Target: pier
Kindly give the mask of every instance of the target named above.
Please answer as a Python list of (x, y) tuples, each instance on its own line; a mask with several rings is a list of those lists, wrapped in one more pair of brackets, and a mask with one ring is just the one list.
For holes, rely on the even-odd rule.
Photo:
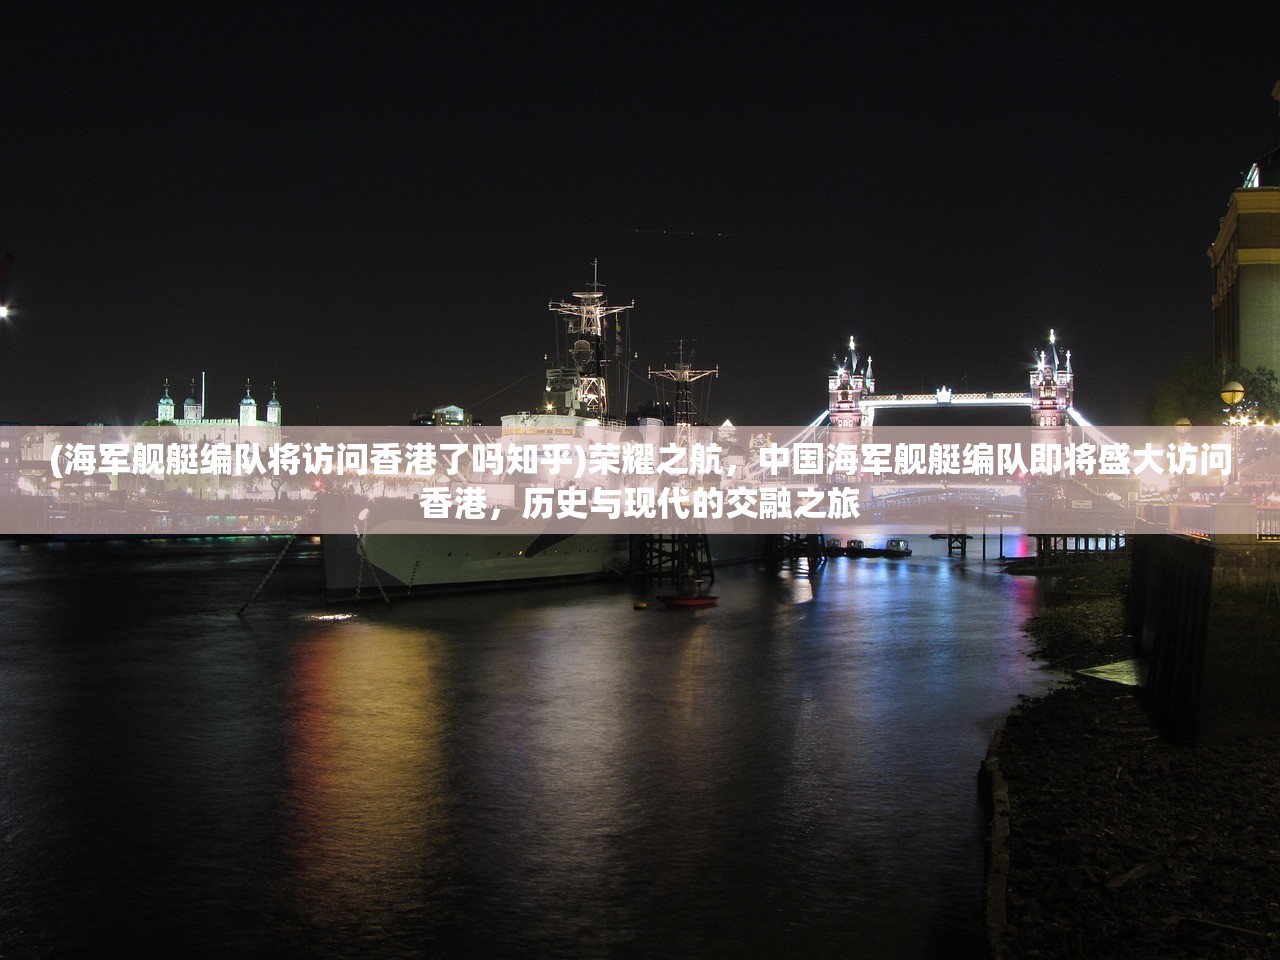
[(708, 536), (704, 534), (673, 534), (633, 535), (629, 537), (630, 575), (634, 581), (677, 582), (686, 579), (698, 579), (710, 584), (716, 580)]

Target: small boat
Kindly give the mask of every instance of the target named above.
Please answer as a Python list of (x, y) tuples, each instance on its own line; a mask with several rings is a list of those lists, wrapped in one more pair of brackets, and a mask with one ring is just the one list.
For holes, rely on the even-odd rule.
[(690, 609), (714, 606), (718, 600), (717, 596), (707, 594), (703, 592), (703, 580), (699, 578), (685, 578), (682, 582), (681, 593), (672, 595), (659, 595), (655, 598), (660, 601), (669, 609)]
[(884, 547), (877, 548), (864, 546), (862, 540), (849, 540), (845, 550), (846, 555), (852, 558), (885, 558), (896, 559), (911, 556), (912, 552), (907, 540), (903, 538), (890, 538), (886, 542)]
[(662, 601), (668, 609), (688, 609), (715, 606), (718, 600), (717, 596), (704, 594), (691, 596), (677, 595), (659, 595), (656, 599)]
[(852, 539), (847, 542), (845, 549), (845, 556), (852, 558), (860, 558), (879, 557), (884, 555), (881, 548), (867, 547), (861, 539)]
[(908, 541), (903, 538), (892, 538), (887, 540), (883, 555), (889, 558), (899, 558), (911, 556), (912, 554)]

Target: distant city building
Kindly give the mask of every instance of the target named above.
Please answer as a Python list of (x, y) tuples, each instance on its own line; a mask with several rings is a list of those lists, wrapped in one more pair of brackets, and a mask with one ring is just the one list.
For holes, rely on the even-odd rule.
[[(20, 449), (18, 425), (10, 423), (0, 423), (0, 497), (17, 495), (18, 489), (20, 457)], [(6, 530), (0, 529), (0, 535), (4, 534)]]
[(453, 405), (435, 407), (430, 413), (414, 412), (411, 419), (410, 424), (414, 426), (443, 426), (447, 427), (472, 425), (472, 416), (459, 406)]
[[(1260, 366), (1280, 372), (1280, 148), (1253, 162), (1241, 187), (1233, 192), (1216, 238), (1208, 251), (1214, 282), (1212, 299), (1216, 359), (1219, 364), (1242, 366), (1250, 370)], [(1280, 82), (1272, 93), (1280, 101)]]

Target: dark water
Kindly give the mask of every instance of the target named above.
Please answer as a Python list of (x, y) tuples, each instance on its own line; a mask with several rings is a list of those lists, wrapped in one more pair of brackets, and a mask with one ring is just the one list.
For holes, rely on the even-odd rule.
[(1035, 583), (939, 556), (831, 562), (817, 578), (771, 579), (748, 569), (721, 573), (718, 608), (694, 612), (636, 611), (627, 588), (595, 585), (414, 601), (393, 608), (324, 608), (316, 545), (297, 546), (243, 619), (235, 614), (273, 560), (278, 541), (201, 543), (0, 545), (0, 955), (576, 957), (965, 957), (981, 953), (982, 825), (975, 774), (994, 726), (1021, 693), (1039, 693), (1050, 679), (1027, 660), (1018, 624), (1034, 609)]

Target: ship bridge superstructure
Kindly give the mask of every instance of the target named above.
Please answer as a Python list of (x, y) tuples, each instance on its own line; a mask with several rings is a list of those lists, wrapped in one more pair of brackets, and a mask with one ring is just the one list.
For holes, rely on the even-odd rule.
[(563, 319), (565, 339), (554, 362), (550, 360), (546, 373), (546, 413), (604, 419), (610, 416), (610, 389), (608, 381), (612, 366), (623, 356), (625, 340), (621, 316), (635, 304), (609, 306), (598, 277), (598, 262), (593, 260), (593, 279), (588, 290), (573, 293), (573, 301), (551, 301), (547, 309)]

